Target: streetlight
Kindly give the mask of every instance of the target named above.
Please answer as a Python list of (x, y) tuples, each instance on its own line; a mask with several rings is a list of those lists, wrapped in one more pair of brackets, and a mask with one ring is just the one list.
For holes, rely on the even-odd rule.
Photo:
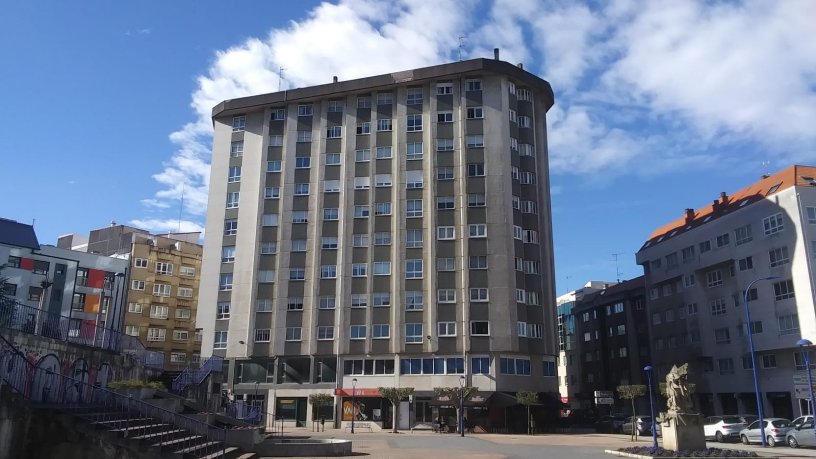
[(459, 377), (460, 389), (460, 399), (459, 422), (460, 436), (464, 438), (464, 396), (466, 379), (464, 375)]
[(257, 417), (257, 423), (260, 424), (261, 416), (261, 411), (260, 407), (263, 405), (259, 403), (259, 401), (258, 394), (260, 381), (256, 380), (255, 385), (255, 393), (253, 403), (256, 409)]
[(748, 303), (748, 295), (751, 288), (754, 284), (760, 281), (771, 280), (779, 278), (771, 275), (770, 277), (756, 279), (749, 283), (743, 293), (743, 297), (747, 324), (747, 332), (752, 365), (752, 370), (754, 381), (755, 391), (759, 420), (762, 448), (766, 447), (764, 416), (764, 412), (763, 408), (758, 375), (754, 345), (752, 336), (753, 334), (751, 327), (750, 311)]
[(351, 433), (354, 434), (355, 430), (354, 431), (355, 423), (354, 425), (356, 414), (356, 390), (357, 378), (352, 378), (352, 410)]
[[(649, 394), (650, 407), (651, 419), (651, 429), (653, 440), (653, 447), (657, 449), (657, 439), (656, 426), (654, 406), (652, 386), (652, 376), (653, 368), (650, 364), (644, 367), (644, 371), (646, 372), (648, 382)], [(632, 428), (635, 429), (636, 425), (633, 424)]]
[[(808, 379), (808, 383), (810, 399), (810, 412), (813, 417), (814, 413), (814, 409), (816, 409), (816, 402), (814, 402), (814, 392), (811, 372), (809, 351), (805, 349), (813, 344), (810, 340), (806, 339), (800, 339), (797, 343), (798, 346), (800, 346), (806, 364)], [(814, 432), (816, 435), (816, 428), (814, 428)]]

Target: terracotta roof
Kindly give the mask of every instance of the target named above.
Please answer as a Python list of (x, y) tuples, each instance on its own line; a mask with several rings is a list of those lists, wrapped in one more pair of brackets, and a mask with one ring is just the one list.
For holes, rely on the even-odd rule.
[(687, 209), (684, 216), (655, 230), (640, 250), (650, 247), (676, 235), (697, 227), (758, 201), (762, 200), (771, 195), (794, 186), (816, 186), (816, 167), (795, 165), (773, 175), (765, 177), (758, 182), (736, 192), (730, 196), (724, 193), (715, 201), (711, 204), (698, 209)]

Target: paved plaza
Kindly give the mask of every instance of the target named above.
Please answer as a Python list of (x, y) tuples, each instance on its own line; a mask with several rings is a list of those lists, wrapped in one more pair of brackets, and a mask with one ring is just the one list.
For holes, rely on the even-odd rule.
[[(438, 434), (426, 431), (404, 432), (397, 434), (385, 432), (358, 432), (354, 434), (337, 430), (315, 433), (308, 429), (292, 429), (285, 432), (287, 436), (352, 439), (354, 456), (361, 457), (399, 459), (407, 458), (484, 459), (530, 459), (534, 458), (599, 459), (609, 459), (615, 456), (604, 453), (604, 449), (614, 449), (636, 445), (650, 446), (652, 437), (642, 438), (636, 442), (631, 442), (629, 436), (623, 435), (590, 433), (586, 434), (542, 434), (533, 436), (506, 434), (469, 434), (463, 438), (456, 434)], [(783, 446), (764, 449), (756, 445), (746, 446), (739, 443), (721, 444), (709, 441), (708, 447), (713, 447), (755, 451), (762, 456), (785, 458), (816, 458), (816, 449), (793, 449)]]

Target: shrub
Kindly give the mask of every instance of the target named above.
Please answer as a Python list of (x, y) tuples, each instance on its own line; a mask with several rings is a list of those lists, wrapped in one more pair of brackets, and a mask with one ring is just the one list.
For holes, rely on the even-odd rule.
[(151, 381), (129, 380), (123, 380), (119, 381), (114, 381), (107, 384), (108, 389), (117, 390), (143, 388), (158, 390), (162, 391), (166, 390), (166, 389), (163, 383), (159, 381)]
[(701, 450), (684, 450), (676, 451), (667, 449), (660, 447), (634, 446), (636, 447), (630, 447), (618, 449), (618, 451), (646, 456), (666, 458), (709, 457), (760, 457), (755, 452), (747, 451), (725, 449), (713, 448), (709, 448)]

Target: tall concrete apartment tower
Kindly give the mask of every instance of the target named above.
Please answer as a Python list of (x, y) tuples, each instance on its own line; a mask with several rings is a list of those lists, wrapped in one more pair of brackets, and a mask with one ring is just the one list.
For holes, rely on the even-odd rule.
[[(816, 256), (816, 168), (796, 165), (730, 194), (723, 192), (712, 204), (696, 209), (687, 209), (682, 217), (655, 230), (637, 254), (637, 262), (644, 267), (653, 363), (656, 379), (662, 380), (673, 364), (688, 362), (696, 388), (696, 404), (706, 414), (758, 413), (748, 333), (750, 328), (754, 344), (760, 393), (765, 415), (792, 418), (807, 411), (809, 395), (805, 361), (797, 343), (802, 337), (816, 342), (816, 314), (814, 310), (814, 260)], [(747, 297), (751, 324), (747, 326), (745, 297)]]
[(213, 109), (214, 141), (198, 321), (203, 330), (203, 349), (230, 360), (231, 389), (239, 397), (256, 401), (288, 421), (302, 424), (312, 417), (307, 395), (320, 392), (335, 395), (335, 408), (320, 415), (349, 422), (353, 412), (379, 426), (390, 426), (390, 404), (379, 398), (378, 387), (415, 387), (411, 405), (397, 422), (405, 427), (448, 415), (445, 401), (434, 398), (433, 387), (468, 385), (479, 387), (468, 418), (483, 425), (501, 425), (505, 415), (489, 412), (496, 393), (525, 390), (557, 394), (553, 264), (546, 128), (546, 111), (554, 104), (550, 84), (521, 68), (498, 60), (477, 59), (346, 81), (224, 101)]

